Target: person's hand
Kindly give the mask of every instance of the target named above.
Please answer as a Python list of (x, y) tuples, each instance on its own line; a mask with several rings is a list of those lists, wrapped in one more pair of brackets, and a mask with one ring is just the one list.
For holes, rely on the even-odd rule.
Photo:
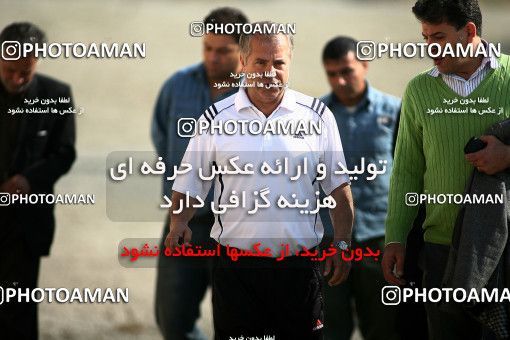
[(510, 146), (504, 145), (497, 137), (490, 135), (484, 135), (479, 138), (487, 144), (485, 148), (479, 151), (465, 155), (466, 160), (481, 172), (491, 175), (501, 172), (510, 167)]
[(345, 261), (342, 259), (340, 254), (333, 256), (327, 258), (325, 264), (325, 269), (323, 274), (325, 277), (329, 275), (333, 268), (333, 273), (331, 277), (328, 282), (329, 286), (334, 286), (338, 285), (346, 280), (349, 274), (351, 267), (351, 261)]
[(183, 244), (188, 244), (191, 240), (192, 236), (192, 232), (186, 223), (181, 222), (177, 221), (172, 221), (170, 224), (170, 230), (165, 240), (165, 246), (169, 248), (171, 252), (175, 248), (179, 246), (179, 238), (183, 238)]
[(8, 193), (13, 194), (19, 193), (26, 194), (30, 193), (31, 189), (30, 185), (27, 179), (22, 175), (17, 174), (13, 176), (8, 179), (1, 185), (0, 190), (0, 191)]
[(384, 276), (387, 282), (396, 285), (405, 285), (406, 282), (402, 278), (404, 274), (405, 247), (402, 243), (391, 243), (386, 245), (383, 256), (382, 263), (381, 263)]

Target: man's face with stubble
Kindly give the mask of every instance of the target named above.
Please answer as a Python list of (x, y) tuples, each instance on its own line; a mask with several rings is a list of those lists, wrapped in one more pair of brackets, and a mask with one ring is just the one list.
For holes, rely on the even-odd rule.
[(22, 92), (27, 88), (34, 77), (37, 63), (37, 58), (31, 56), (29, 57), (21, 58), (17, 60), (5, 60), (0, 57), (0, 81), (7, 92), (12, 95), (18, 94)]

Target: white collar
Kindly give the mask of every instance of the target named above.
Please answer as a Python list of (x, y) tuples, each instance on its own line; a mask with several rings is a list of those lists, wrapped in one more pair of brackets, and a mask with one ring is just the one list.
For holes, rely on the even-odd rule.
[[(234, 101), (236, 110), (239, 112), (243, 109), (252, 107), (258, 110), (256, 107), (249, 99), (245, 89), (244, 88), (240, 88), (235, 97)], [(283, 96), (282, 100), (278, 106), (275, 110), (275, 113), (279, 108), (283, 108), (291, 112), (293, 112), (296, 108), (296, 98), (293, 90), (286, 89)]]

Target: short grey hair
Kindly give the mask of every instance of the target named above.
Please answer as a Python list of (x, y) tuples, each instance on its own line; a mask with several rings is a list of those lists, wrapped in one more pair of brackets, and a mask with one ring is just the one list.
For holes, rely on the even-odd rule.
[[(285, 35), (288, 39), (290, 50), (291, 57), (294, 46), (294, 39), (292, 34), (288, 33), (252, 33), (248, 34), (246, 33), (242, 33), (239, 42), (240, 49), (240, 53), (243, 58), (247, 58), (251, 52), (251, 42), (254, 37), (258, 37), (267, 42), (272, 41), (279, 35)], [(271, 26), (280, 24), (269, 21), (262, 21), (253, 23), (247, 25), (251, 26), (251, 31), (255, 31), (255, 26), (264, 26), (266, 25)]]

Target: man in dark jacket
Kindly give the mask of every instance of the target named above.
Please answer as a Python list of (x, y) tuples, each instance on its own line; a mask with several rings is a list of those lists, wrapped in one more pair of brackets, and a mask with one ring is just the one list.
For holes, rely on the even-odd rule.
[[(31, 23), (15, 23), (6, 27), (0, 34), (0, 42), (2, 46), (2, 55), (0, 59), (0, 268), (0, 287), (10, 288), (36, 288), (41, 256), (48, 255), (53, 238), (55, 223), (52, 204), (41, 203), (35, 204), (13, 199), (25, 195), (51, 195), (56, 181), (69, 170), (75, 158), (75, 124), (73, 114), (63, 112), (73, 106), (70, 87), (56, 80), (35, 73), (37, 62), (35, 55), (19, 56), (20, 51), (14, 49), (25, 44), (41, 44), (45, 42), (45, 33)], [(37, 308), (34, 302), (5, 302), (0, 308), (0, 338), (13, 339), (37, 339)]]

